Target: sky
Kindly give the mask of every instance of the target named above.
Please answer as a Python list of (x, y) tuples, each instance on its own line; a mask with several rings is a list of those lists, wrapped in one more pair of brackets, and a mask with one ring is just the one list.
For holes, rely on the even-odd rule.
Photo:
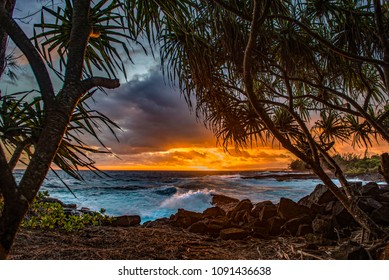
[[(273, 149), (269, 147), (260, 148), (256, 147), (240, 151), (231, 146), (227, 151), (220, 146), (210, 130), (206, 129), (201, 119), (197, 118), (195, 112), (190, 109), (178, 89), (167, 83), (163, 76), (158, 58), (147, 55), (135, 48), (132, 54), (133, 64), (127, 63), (128, 80), (121, 79), (121, 86), (104, 94), (100, 92), (95, 94), (94, 98), (95, 102), (91, 106), (107, 116), (120, 126), (122, 130), (116, 130), (119, 141), (105, 128), (100, 135), (104, 143), (111, 151), (113, 155), (101, 154), (92, 156), (99, 168), (106, 170), (255, 170), (287, 168), (292, 159), (291, 155), (286, 151), (278, 148)], [(32, 15), (42, 6), (41, 1), (18, 0), (14, 15), (18, 18), (24, 18), (18, 22), (29, 37), (33, 35), (32, 24), (40, 22), (40, 13), (24, 19), (26, 15)], [(19, 61), (21, 68), (19, 75), (19, 80), (15, 83), (5, 80), (1, 81), (0, 90), (9, 93), (37, 88), (34, 77), (25, 58), (20, 57)], [(90, 139), (86, 142), (95, 147), (100, 147), (96, 141)], [(58, 90), (61, 85), (59, 81), (54, 79), (54, 85)], [(9, 51), (14, 48), (10, 42)]]
[[(201, 120), (196, 118), (196, 114), (189, 109), (178, 89), (166, 83), (162, 74), (158, 58), (147, 56), (142, 52), (135, 49), (132, 57), (134, 64), (128, 63), (128, 80), (121, 79), (121, 87), (109, 91), (105, 94), (100, 92), (95, 94), (95, 102), (91, 106), (115, 121), (122, 129), (116, 131), (119, 141), (107, 130), (102, 130), (100, 137), (113, 154), (92, 155), (98, 168), (105, 170), (244, 170), (285, 169), (294, 158), (289, 152), (278, 147), (254, 147), (245, 150), (239, 151), (232, 147), (227, 151), (218, 145), (216, 140), (211, 131), (205, 128)], [(15, 84), (3, 80), (0, 87), (2, 91), (9, 93), (20, 90), (26, 90), (36, 87), (33, 76), (26, 61), (22, 57), (19, 61), (21, 65), (20, 80)], [(31, 14), (38, 10), (41, 5), (40, 1), (18, 0), (15, 13), (15, 17), (21, 17), (27, 14)], [(38, 22), (40, 18), (36, 16), (19, 22), (27, 34), (31, 36), (33, 23)], [(98, 143), (93, 141), (88, 141), (92, 146), (99, 147)], [(56, 80), (55, 86), (60, 89), (60, 83)], [(24, 9), (28, 6), (29, 10)]]

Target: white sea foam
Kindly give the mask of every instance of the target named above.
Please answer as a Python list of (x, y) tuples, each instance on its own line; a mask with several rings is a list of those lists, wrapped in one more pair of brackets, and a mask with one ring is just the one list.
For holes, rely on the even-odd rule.
[(201, 190), (193, 191), (193, 190), (183, 193), (177, 193), (163, 201), (160, 206), (161, 208), (174, 209), (185, 208), (183, 209), (194, 211), (202, 211), (211, 206), (211, 201), (212, 199), (211, 194), (215, 192), (214, 190), (203, 189)]

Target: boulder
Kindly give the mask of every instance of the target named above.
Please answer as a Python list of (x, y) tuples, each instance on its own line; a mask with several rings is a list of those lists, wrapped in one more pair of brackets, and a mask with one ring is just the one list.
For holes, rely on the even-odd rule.
[(331, 201), (333, 201), (337, 200), (335, 196), (333, 194), (328, 188), (328, 187), (322, 184), (318, 184), (315, 188), (313, 192), (307, 196), (304, 197), (298, 201), (298, 204), (306, 206), (310, 208), (315, 204), (318, 205), (325, 204)]
[(371, 216), (372, 220), (381, 225), (389, 225), (389, 206), (383, 206), (378, 209), (374, 210), (371, 214)]
[(296, 233), (296, 236), (304, 236), (308, 234), (313, 233), (312, 225), (310, 224), (301, 224), (301, 226), (300, 224)]
[(282, 231), (289, 234), (293, 236), (295, 236), (300, 226), (301, 225), (305, 224), (306, 225), (310, 225), (312, 221), (311, 217), (307, 215), (302, 215), (302, 216), (291, 219), (287, 221), (286, 222), (281, 228)]
[(334, 233), (334, 219), (332, 216), (328, 215), (319, 215), (315, 217), (315, 218), (312, 222), (312, 228), (314, 233), (319, 233), (326, 237), (333, 237)]
[(375, 182), (370, 182), (368, 183), (362, 187), (361, 195), (366, 196), (375, 196), (379, 195), (380, 192), (378, 184)]
[(382, 207), (383, 205), (379, 202), (373, 198), (369, 197), (363, 197), (358, 201), (358, 205), (363, 211), (367, 213), (371, 213), (373, 211)]
[(225, 240), (232, 240), (243, 239), (247, 237), (248, 236), (248, 232), (246, 230), (239, 228), (228, 228), (220, 231), (220, 237)]
[(382, 203), (389, 203), (389, 194), (387, 191), (386, 193), (382, 193), (378, 196), (375, 197), (376, 200)]
[(302, 205), (300, 205), (290, 199), (286, 198), (281, 198), (277, 209), (278, 215), (282, 218), (288, 221), (289, 220), (296, 218), (303, 215), (310, 215), (311, 213), (310, 209), (306, 206)]
[(189, 232), (203, 234), (208, 233), (208, 228), (204, 221), (199, 221), (189, 226), (188, 230)]
[(262, 239), (270, 237), (269, 236), (269, 227), (256, 227), (251, 230), (251, 236)]
[(269, 204), (262, 207), (262, 208), (258, 216), (260, 220), (267, 220), (272, 217), (277, 216), (277, 207), (273, 204)]
[(285, 220), (278, 216), (276, 216), (267, 220), (267, 221), (269, 224), (269, 234), (273, 236), (277, 236), (281, 234), (282, 232), (281, 227), (285, 224)]
[(115, 217), (114, 218), (111, 223), (112, 226), (122, 227), (126, 227), (135, 226), (139, 225), (141, 221), (141, 217), (138, 215), (125, 215), (121, 216)]
[(217, 236), (219, 235), (221, 230), (227, 228), (231, 227), (231, 223), (229, 222), (227, 218), (223, 217), (218, 217), (220, 218), (211, 219), (206, 221), (207, 231), (211, 236)]
[(274, 205), (276, 207), (271, 201), (263, 201), (261, 202), (260, 202), (254, 205), (252, 211), (251, 210), (251, 215), (254, 217), (258, 217), (260, 212), (261, 212), (262, 208), (267, 205)]
[(224, 210), (217, 206), (209, 208), (205, 210), (204, 209), (203, 216), (205, 218), (212, 218), (219, 217), (227, 215), (226, 214)]
[(69, 209), (75, 209), (73, 210), (77, 209), (77, 204), (65, 204), (65, 202), (62, 206), (64, 207), (62, 208)]
[(252, 210), (253, 206), (252, 202), (248, 199), (246, 199), (239, 201), (239, 203), (229, 212), (236, 212), (244, 210), (248, 211), (248, 209), (251, 213), (251, 208)]
[(170, 217), (170, 221), (171, 220), (173, 225), (179, 227), (183, 228), (187, 228), (191, 225), (197, 222), (202, 219), (202, 214), (200, 213), (190, 211), (182, 209), (178, 209), (178, 212)]
[(250, 200), (246, 199), (241, 201), (236, 205), (236, 206), (229, 211), (227, 213), (227, 217), (234, 223), (239, 225), (243, 225), (245, 223), (249, 222), (253, 219), (254, 219), (250, 214), (253, 206)]
[(239, 200), (238, 199), (229, 197), (224, 195), (216, 194), (212, 194), (212, 205), (222, 206), (225, 205), (233, 203), (235, 204), (239, 202)]
[(342, 204), (341, 202), (337, 201), (333, 204), (332, 209), (332, 214), (336, 221), (337, 225), (339, 225), (340, 228), (347, 227), (354, 225), (356, 223), (354, 219), (351, 215), (345, 208)]
[(167, 225), (171, 225), (172, 221), (168, 218), (160, 218), (152, 221), (148, 221), (142, 224), (142, 227), (151, 228), (159, 228)]
[(228, 213), (227, 216), (228, 218), (229, 216), (230, 221), (235, 224), (241, 226), (248, 223), (256, 219), (250, 215), (250, 211), (248, 210), (241, 210), (237, 212), (235, 212), (233, 211)]

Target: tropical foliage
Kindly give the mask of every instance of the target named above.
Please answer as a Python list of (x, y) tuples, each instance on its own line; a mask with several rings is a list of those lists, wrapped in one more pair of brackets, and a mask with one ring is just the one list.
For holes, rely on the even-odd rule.
[[(379, 155), (374, 155), (369, 157), (365, 157), (354, 153), (348, 153), (346, 154), (336, 154), (332, 157), (335, 161), (342, 169), (346, 175), (355, 175), (374, 174), (378, 174), (381, 161)], [(297, 159), (290, 162), (289, 168), (294, 171), (308, 171), (310, 168), (301, 160)]]
[[(58, 202), (50, 202), (48, 199), (50, 195), (46, 192), (39, 192), (36, 198), (30, 208), (21, 225), (23, 228), (28, 229), (56, 230), (68, 232), (75, 232), (84, 228), (87, 226), (95, 226), (107, 224), (111, 222), (112, 218), (104, 214), (104, 209), (101, 209), (101, 212), (90, 212), (77, 215), (76, 214), (66, 213), (63, 206)], [(0, 200), (0, 211), (3, 206), (3, 201)]]

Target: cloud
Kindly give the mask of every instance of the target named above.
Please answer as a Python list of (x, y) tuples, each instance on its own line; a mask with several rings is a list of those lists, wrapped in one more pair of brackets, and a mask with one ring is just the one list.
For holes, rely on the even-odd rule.
[(197, 121), (195, 115), (191, 113), (183, 97), (179, 94), (178, 90), (165, 84), (161, 72), (156, 69), (151, 69), (148, 74), (134, 76), (134, 78), (117, 89), (109, 91), (107, 95), (99, 94), (96, 98), (96, 109), (103, 113), (119, 124), (123, 131), (119, 133), (120, 143), (116, 143), (112, 137), (104, 135), (102, 137), (107, 146), (111, 147), (114, 153), (119, 154), (134, 154), (144, 152), (153, 152), (166, 150), (170, 148), (182, 146), (188, 147), (203, 146), (215, 146), (215, 141), (210, 131), (206, 130), (203, 125)]

